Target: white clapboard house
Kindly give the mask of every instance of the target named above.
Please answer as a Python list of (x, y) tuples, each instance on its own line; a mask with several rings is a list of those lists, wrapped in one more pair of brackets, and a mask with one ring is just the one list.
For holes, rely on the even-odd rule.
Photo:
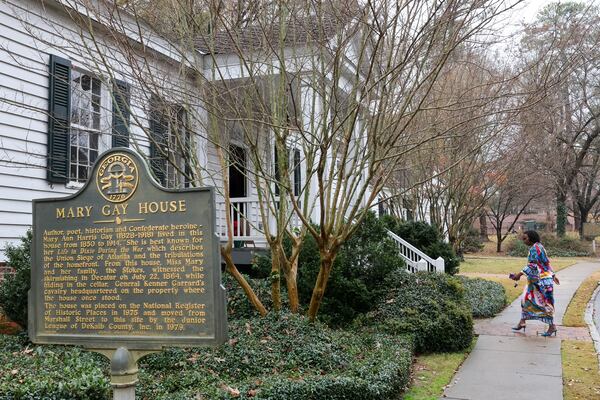
[[(175, 167), (166, 162), (156, 143), (179, 139), (169, 137), (171, 124), (181, 121), (191, 133), (194, 159), (203, 175), (195, 178), (204, 185), (216, 186), (218, 194), (222, 192), (224, 173), (229, 177), (229, 190), (233, 208), (225, 211), (223, 196), (217, 196), (217, 233), (225, 237), (225, 212), (230, 212), (234, 220), (234, 235), (238, 245), (262, 247), (265, 243), (258, 207), (258, 197), (252, 181), (235, 166), (224, 167), (219, 163), (216, 150), (205, 131), (210, 120), (200, 94), (197, 76), (184, 72), (188, 63), (203, 66), (205, 78), (217, 72), (222, 80), (239, 81), (244, 79), (243, 64), (227, 40), (198, 44), (186, 53), (123, 10), (115, 11), (106, 0), (85, 0), (94, 7), (94, 13), (72, 0), (0, 0), (0, 262), (6, 261), (2, 249), (6, 243), (16, 243), (32, 224), (32, 199), (70, 195), (82, 187), (94, 162), (102, 152), (118, 146), (130, 147), (149, 158), (154, 177), (166, 187), (180, 187), (190, 184), (181, 177), (186, 165)], [(317, 184), (305, 181), (307, 167), (301, 151), (292, 147), (289, 155), (293, 166), (290, 179), (294, 188)], [(223, 126), (230, 140), (229, 151), (243, 165), (249, 156), (243, 138), (236, 134), (236, 123)], [(409, 262), (427, 261), (429, 269), (444, 269), (439, 260), (432, 260), (401, 239), (396, 238)], [(303, 112), (320, 112), (318, 96), (300, 84), (297, 95)], [(163, 116), (165, 102), (173, 105), (168, 118)], [(178, 110), (177, 104), (185, 100), (187, 108)], [(122, 52), (125, 43), (136, 52)], [(250, 37), (246, 42), (247, 51), (253, 51)], [(318, 215), (318, 201), (314, 201), (314, 216)], [(336, 25), (324, 34), (335, 35)], [(348, 56), (349, 69), (356, 68)], [(162, 89), (157, 100), (156, 86)], [(149, 135), (160, 140), (149, 140)], [(292, 218), (289, 223), (300, 223)]]

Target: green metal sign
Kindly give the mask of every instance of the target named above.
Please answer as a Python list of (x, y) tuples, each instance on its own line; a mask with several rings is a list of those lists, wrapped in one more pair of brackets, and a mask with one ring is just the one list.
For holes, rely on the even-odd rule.
[(157, 350), (165, 346), (185, 346), (214, 345), (225, 342), (227, 334), (225, 291), (222, 287), (218, 239), (214, 232), (215, 222), (214, 194), (212, 188), (194, 188), (179, 190), (167, 190), (159, 186), (151, 176), (144, 161), (135, 153), (127, 149), (118, 149), (103, 154), (96, 163), (85, 186), (71, 197), (35, 200), (33, 206), (32, 283), (29, 302), (29, 329), (31, 340), (37, 343), (74, 344), (96, 349), (115, 349), (119, 347), (141, 350)]

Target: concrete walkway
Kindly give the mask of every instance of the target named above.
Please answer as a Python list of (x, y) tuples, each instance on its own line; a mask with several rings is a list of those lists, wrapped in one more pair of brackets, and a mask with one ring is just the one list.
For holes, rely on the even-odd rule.
[(555, 285), (555, 322), (558, 326), (558, 337), (544, 338), (536, 335), (547, 330), (547, 325), (537, 321), (527, 321), (527, 329), (525, 333), (513, 333), (510, 328), (518, 323), (520, 316), (520, 299), (516, 300), (500, 314), (492, 319), (478, 321), (474, 329), (479, 336), (475, 348), (456, 374), (451, 385), (444, 393), (444, 399), (459, 400), (510, 400), (518, 398), (528, 399), (563, 400), (562, 387), (561, 339), (575, 339), (590, 340), (587, 328), (567, 328), (560, 326), (563, 317), (570, 300), (583, 280), (592, 273), (600, 269), (600, 263), (592, 262), (583, 262), (562, 270), (557, 273), (562, 285)]

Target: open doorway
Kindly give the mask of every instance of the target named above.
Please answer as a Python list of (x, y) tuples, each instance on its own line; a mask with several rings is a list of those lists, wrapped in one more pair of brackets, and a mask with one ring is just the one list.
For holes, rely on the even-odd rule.
[[(229, 190), (231, 202), (231, 210), (230, 210), (234, 236), (249, 236), (249, 228), (245, 218), (246, 206), (245, 201), (240, 199), (247, 197), (247, 157), (245, 148), (234, 144), (229, 145), (230, 162), (228, 171), (229, 175)], [(239, 246), (237, 242), (235, 247)], [(235, 201), (239, 199), (242, 201)]]

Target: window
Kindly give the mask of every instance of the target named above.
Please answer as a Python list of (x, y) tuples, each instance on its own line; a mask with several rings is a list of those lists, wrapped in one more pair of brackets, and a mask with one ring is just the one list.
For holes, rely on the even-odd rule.
[(172, 118), (169, 118), (169, 127), (167, 131), (167, 144), (166, 149), (168, 153), (168, 161), (166, 164), (166, 187), (174, 188), (186, 186), (184, 173), (187, 173), (185, 158), (183, 155), (189, 144), (189, 133), (186, 127), (186, 116), (185, 109), (179, 107), (176, 109), (172, 110)]
[(150, 115), (150, 129), (152, 136), (150, 147), (150, 157), (151, 167), (158, 181), (166, 188), (189, 187), (189, 180), (185, 177), (190, 175), (189, 159), (185, 156), (193, 150), (188, 127), (186, 110), (182, 107), (164, 102), (157, 96), (152, 97)]
[(71, 181), (83, 182), (87, 180), (91, 167), (97, 159), (99, 148), (99, 140), (101, 124), (101, 84), (100, 80), (84, 72), (72, 70), (70, 87), (71, 93), (70, 138), (70, 164), (69, 177)]
[[(288, 160), (288, 164), (284, 167), (290, 167), (292, 175), (290, 184), (291, 183), (294, 196), (299, 196), (301, 192), (302, 188), (301, 173), (301, 153), (299, 149), (294, 148), (291, 154), (291, 160)], [(274, 147), (274, 168), (275, 190), (275, 195), (278, 196), (280, 195), (280, 187), (279, 183), (281, 179), (281, 174), (279, 162), (278, 153), (276, 147)], [(290, 152), (286, 151), (289, 159), (290, 156)], [(289, 165), (290, 161), (292, 165)]]

